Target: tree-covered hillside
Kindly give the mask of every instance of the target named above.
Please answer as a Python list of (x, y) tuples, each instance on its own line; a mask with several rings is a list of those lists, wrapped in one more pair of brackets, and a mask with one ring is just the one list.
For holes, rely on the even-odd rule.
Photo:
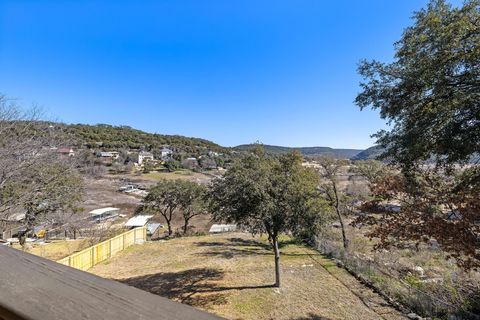
[(374, 146), (362, 151), (351, 158), (351, 160), (377, 160), (377, 159), (384, 151), (383, 147), (378, 146)]
[[(356, 149), (336, 149), (328, 147), (303, 147), (295, 148), (279, 146), (267, 145), (263, 145), (267, 153), (276, 154), (281, 154), (286, 153), (293, 150), (297, 150), (303, 155), (307, 157), (325, 156), (328, 155), (332, 156), (338, 159), (349, 159), (353, 157), (363, 151)], [(237, 146), (233, 149), (240, 151), (249, 151), (253, 149), (255, 145), (253, 144), (246, 144)]]
[(71, 139), (76, 147), (85, 146), (89, 148), (116, 149), (124, 148), (127, 149), (159, 149), (165, 146), (181, 151), (195, 153), (201, 150), (205, 150), (223, 153), (229, 153), (229, 149), (204, 139), (180, 136), (181, 135), (165, 135), (153, 133), (149, 133), (126, 126), (115, 126), (103, 124), (94, 125), (76, 124), (69, 125), (63, 124), (54, 124), (55, 127), (65, 132)]

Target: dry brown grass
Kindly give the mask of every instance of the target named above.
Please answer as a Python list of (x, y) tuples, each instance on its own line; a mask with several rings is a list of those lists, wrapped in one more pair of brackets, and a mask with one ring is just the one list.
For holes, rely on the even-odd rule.
[(133, 179), (136, 179), (157, 182), (161, 180), (176, 180), (178, 179), (183, 180), (187, 180), (199, 183), (208, 183), (212, 178), (212, 177), (199, 172), (195, 172), (188, 170), (182, 170), (174, 172), (166, 172), (152, 171), (148, 173), (141, 174), (140, 176), (133, 176)]
[(282, 248), (282, 289), (273, 289), (273, 256), (265, 240), (240, 233), (219, 235), (181, 238), (131, 247), (105, 263), (95, 266), (91, 272), (104, 277), (111, 278), (171, 299), (192, 305), (230, 319), (400, 319), (404, 317), (393, 309), (380, 297), (362, 285), (351, 276), (315, 251), (298, 244), (292, 243), (287, 238)]
[[(62, 240), (60, 241), (54, 241), (49, 243), (43, 244), (34, 243), (30, 249), (26, 250), (26, 252), (46, 258), (54, 261), (59, 260), (81, 250), (86, 249), (89, 245), (88, 240)], [(19, 244), (15, 244), (12, 246), (16, 249), (22, 250), (22, 248)]]

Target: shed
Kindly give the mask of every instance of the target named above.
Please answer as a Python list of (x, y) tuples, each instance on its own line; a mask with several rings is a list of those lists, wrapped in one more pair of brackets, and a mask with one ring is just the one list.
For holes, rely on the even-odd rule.
[(108, 219), (117, 217), (119, 214), (120, 210), (119, 208), (109, 207), (104, 207), (106, 208), (101, 208), (90, 211), (89, 214), (91, 215), (91, 219), (96, 221), (100, 221)]
[(149, 219), (150, 219), (154, 216), (152, 215), (138, 215), (129, 219), (125, 224), (126, 227), (142, 227), (146, 225)]
[(217, 233), (228, 232), (232, 232), (236, 231), (236, 225), (234, 224), (213, 224), (210, 229), (209, 232), (210, 233)]
[(146, 225), (147, 231), (147, 235), (150, 236), (154, 235), (157, 230), (161, 227), (161, 224), (159, 223), (147, 223)]

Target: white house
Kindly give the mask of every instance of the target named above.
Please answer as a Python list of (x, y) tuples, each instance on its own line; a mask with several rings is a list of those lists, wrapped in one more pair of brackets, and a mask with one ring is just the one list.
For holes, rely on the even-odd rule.
[(170, 157), (173, 153), (172, 149), (166, 148), (165, 147), (160, 150), (160, 154), (162, 159), (165, 158), (166, 158)]
[(146, 161), (153, 161), (154, 159), (154, 157), (152, 153), (144, 151), (141, 151), (138, 156), (138, 164), (141, 165)]
[(119, 156), (119, 152), (115, 151), (110, 151), (108, 152), (100, 152), (99, 156), (102, 158), (107, 159), (117, 159)]

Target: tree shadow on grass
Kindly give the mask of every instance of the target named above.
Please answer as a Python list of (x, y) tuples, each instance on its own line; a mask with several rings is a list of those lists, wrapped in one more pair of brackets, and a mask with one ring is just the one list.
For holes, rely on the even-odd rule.
[(213, 268), (197, 268), (178, 272), (168, 272), (152, 274), (124, 279), (120, 281), (131, 286), (171, 299), (194, 306), (207, 308), (213, 305), (221, 305), (227, 303), (225, 292), (231, 290), (240, 290), (264, 288), (270, 288), (274, 285), (246, 286), (227, 287), (218, 285), (216, 281), (220, 280), (224, 277), (224, 272)]
[(328, 318), (311, 313), (310, 313), (306, 316), (305, 316), (297, 318), (291, 318), (291, 320), (330, 320), (332, 319)]
[[(226, 259), (230, 259), (236, 256), (248, 256), (252, 255), (273, 256), (273, 252), (271, 246), (267, 243), (259, 241), (239, 238), (230, 238), (225, 242), (196, 242), (195, 245), (202, 247), (211, 247), (212, 250), (204, 252), (198, 253), (198, 255), (209, 257), (221, 257)], [(281, 255), (290, 257), (305, 256), (312, 255), (307, 253), (289, 253), (281, 252)], [(291, 244), (298, 244), (298, 240), (290, 240), (279, 243), (279, 247), (282, 248)]]

